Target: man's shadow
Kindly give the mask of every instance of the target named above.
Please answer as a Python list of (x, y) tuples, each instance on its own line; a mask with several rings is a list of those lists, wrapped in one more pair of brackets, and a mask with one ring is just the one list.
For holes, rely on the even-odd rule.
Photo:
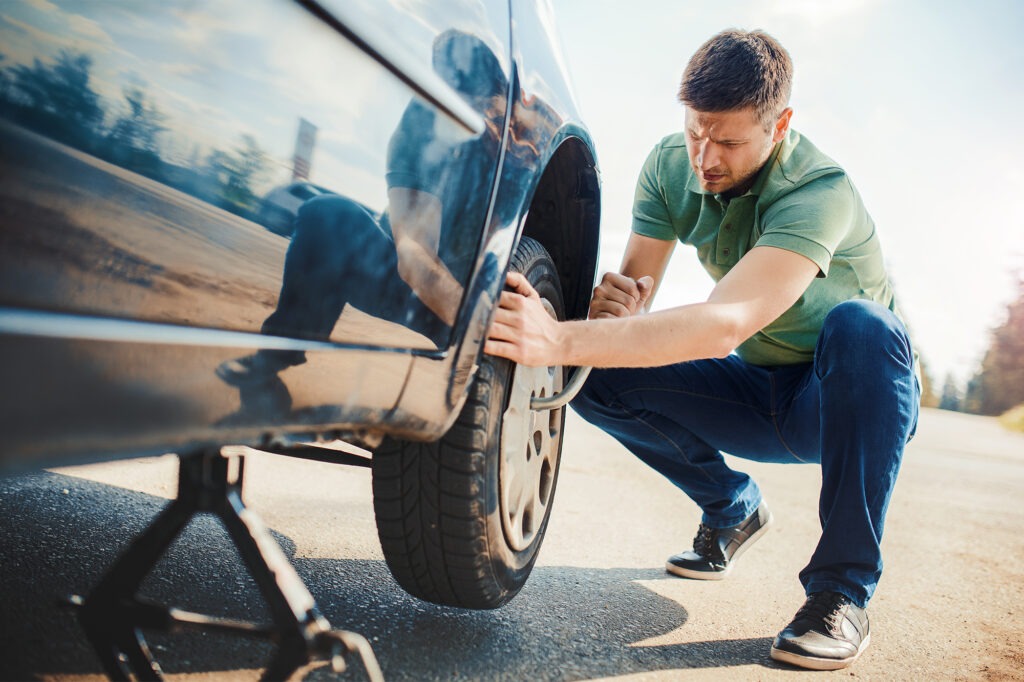
[[(641, 643), (685, 626), (689, 615), (684, 607), (649, 590), (637, 581), (665, 578), (660, 569), (591, 569), (567, 566), (536, 568), (522, 592), (504, 608), (488, 612), (436, 606), (409, 596), (396, 585), (382, 560), (297, 558), (292, 540), (274, 534), (334, 628), (355, 631), (369, 638), (387, 680), (460, 679), (544, 679), (573, 680), (656, 671), (758, 665), (782, 669), (767, 658), (770, 637), (649, 646)], [(5, 587), (0, 597), (0, 637), (6, 652), (0, 660), (0, 680), (25, 680), (63, 674), (102, 674), (102, 670), (72, 612), (58, 608), (57, 597), (88, 591), (132, 539), (168, 502), (146, 494), (58, 474), (44, 472), (0, 480), (0, 565)], [(143, 586), (142, 595), (167, 605), (227, 617), (266, 622), (268, 615), (257, 588), (217, 520), (204, 515), (190, 524)], [(214, 672), (255, 679), (270, 658), (270, 644), (244, 637), (192, 631), (170, 635), (145, 634), (166, 674)], [(327, 667), (308, 672), (307, 679), (338, 679)], [(345, 679), (364, 679), (359, 664), (353, 664)]]

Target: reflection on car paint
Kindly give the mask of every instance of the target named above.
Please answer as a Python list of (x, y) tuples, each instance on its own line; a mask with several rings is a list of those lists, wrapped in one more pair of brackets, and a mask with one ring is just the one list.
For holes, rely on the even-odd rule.
[[(573, 315), (584, 314), (596, 264), (597, 186), (592, 144), (553, 60), (543, 2), (512, 0), (297, 0), (171, 0), (161, 3), (50, 1), (0, 4), (0, 323), (4, 383), (21, 387), (0, 401), (9, 455), (151, 452), (219, 441), (246, 442), (339, 430), (351, 435), (386, 432), (413, 438), (436, 438), (446, 430), (467, 393), (506, 265), (521, 230), (542, 242), (556, 260)], [(380, 54), (351, 43), (339, 26), (350, 23), (373, 37)], [(376, 60), (382, 53), (401, 56), (405, 79)], [(460, 113), (462, 125), (433, 107), (432, 100)], [(425, 286), (423, 274), (440, 278), (448, 287)], [(540, 177), (554, 156), (558, 170)]]
[[(489, 120), (486, 131), (474, 139), (407, 91), (297, 6), (286, 3), (223, 3), (207, 6), (184, 3), (133, 5), (60, 3), (48, 14), (29, 4), (0, 6), (0, 33), (5, 47), (0, 79), (0, 166), (19, 171), (5, 174), (4, 201), (12, 208), (0, 222), (3, 245), (0, 304), (244, 331), (256, 331), (363, 345), (442, 349), (472, 268), (497, 166), (508, 79), (508, 49), (490, 26), (481, 31), (487, 42), (462, 32), (434, 35), (428, 56), (438, 74)], [(307, 295), (318, 295), (334, 278), (348, 288), (333, 296), (349, 309), (313, 322), (274, 324), (269, 319), (296, 318), (278, 309), (301, 293), (301, 263), (313, 252), (322, 257)], [(461, 189), (462, 201), (439, 195), (443, 210), (435, 225), (415, 224), (411, 242), (395, 234), (394, 183), (430, 193), (430, 186)], [(297, 229), (305, 194), (326, 198), (309, 218), (332, 222), (341, 232), (316, 245), (325, 225), (302, 225), (302, 239), (279, 240)], [(424, 303), (414, 282), (429, 259), (451, 286)], [(465, 23), (506, 22), (498, 3), (469, 3)], [(367, 233), (361, 220), (338, 228), (345, 200), (364, 208), (379, 228)], [(428, 20), (419, 34), (434, 32)]]
[[(388, 207), (381, 215), (347, 196), (319, 193), (302, 203), (294, 218), (292, 238), (286, 256), (282, 287), (275, 311), (263, 322), (263, 334), (321, 340), (329, 337), (347, 305), (420, 334), (438, 349), (446, 346), (477, 251), (479, 227), (486, 215), (502, 136), (508, 84), (497, 58), (489, 47), (475, 37), (452, 29), (436, 37), (431, 66), (446, 82), (477, 109), (485, 113), (487, 125), (481, 135), (466, 139), (450, 121), (416, 99), (410, 103), (388, 145), (387, 165)], [(218, 377), (239, 389), (245, 411), (247, 395), (259, 395), (264, 406), (268, 393), (282, 396), (275, 402), (288, 409), (287, 391), (278, 375), (285, 369), (306, 362), (302, 351), (263, 350), (218, 366)]]

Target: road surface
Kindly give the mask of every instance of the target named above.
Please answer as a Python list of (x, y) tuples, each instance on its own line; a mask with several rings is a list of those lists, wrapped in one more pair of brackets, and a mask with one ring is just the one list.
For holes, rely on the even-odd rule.
[[(852, 668), (831, 673), (800, 672), (769, 660), (770, 641), (803, 601), (797, 573), (810, 555), (817, 537), (816, 498), (821, 471), (810, 465), (736, 464), (758, 478), (777, 524), (742, 559), (729, 579), (718, 584), (687, 581), (663, 573), (664, 558), (690, 545), (700, 515), (693, 504), (604, 435), (571, 414), (552, 521), (538, 564), (522, 593), (500, 611), (475, 612), (424, 604), (402, 593), (387, 572), (374, 531), (369, 471), (265, 455), (248, 458), (246, 500), (263, 516), (334, 627), (356, 630), (371, 639), (387, 680), (791, 680), (796, 675), (830, 679), (905, 680), (1024, 680), (1024, 435), (1006, 432), (993, 420), (926, 409), (916, 438), (909, 448), (891, 506), (884, 542), (886, 571), (870, 609), (873, 644)], [(132, 535), (143, 528), (175, 491), (176, 461), (170, 457), (56, 470), (0, 480), (0, 679), (101, 680), (100, 669), (72, 615), (54, 606), (58, 595), (87, 591)], [(193, 523), (144, 587), (143, 593), (191, 610), (258, 619), (262, 611), (254, 588), (216, 521), (203, 519)], [(250, 641), (194, 633), (149, 639), (172, 679), (256, 679), (269, 650)], [(309, 674), (308, 680), (335, 679), (323, 668)]]

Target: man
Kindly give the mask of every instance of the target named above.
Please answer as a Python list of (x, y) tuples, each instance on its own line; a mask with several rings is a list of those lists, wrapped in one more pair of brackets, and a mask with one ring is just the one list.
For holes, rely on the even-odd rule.
[[(678, 97), (685, 107), (685, 132), (666, 137), (650, 152), (636, 188), (632, 229), (620, 273), (608, 273), (594, 292), (588, 321), (557, 322), (545, 314), (534, 291), (522, 277), (510, 274), (485, 350), (527, 365), (577, 365), (597, 367), (573, 406), (685, 492), (704, 512), (692, 549), (668, 558), (667, 571), (691, 579), (718, 580), (726, 577), (742, 554), (773, 521), (755, 482), (725, 465), (721, 451), (762, 462), (821, 462), (822, 482), (819, 509), (823, 535), (800, 578), (808, 599), (773, 642), (771, 658), (812, 669), (838, 669), (850, 664), (869, 644), (867, 605), (881, 574), (880, 544), (885, 514), (905, 446), (916, 425), (919, 395), (910, 340), (898, 315), (872, 220), (843, 170), (790, 127), (792, 64), (785, 48), (764, 32), (728, 30), (713, 37), (695, 53), (685, 69)], [(646, 314), (677, 240), (692, 246), (716, 284), (706, 302)]]

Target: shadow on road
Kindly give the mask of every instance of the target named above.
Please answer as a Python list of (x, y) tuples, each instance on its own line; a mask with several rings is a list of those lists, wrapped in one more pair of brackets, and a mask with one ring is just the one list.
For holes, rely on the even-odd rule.
[[(655, 594), (637, 581), (662, 579), (661, 571), (616, 568), (538, 567), (523, 592), (503, 609), (482, 612), (436, 606), (409, 597), (395, 584), (382, 560), (311, 559), (294, 557), (295, 545), (286, 537), (274, 534), (334, 627), (358, 632), (370, 638), (387, 679), (488, 679), (575, 680), (660, 670), (727, 667), (754, 664), (774, 667), (767, 657), (769, 638), (699, 642), (658, 646), (641, 643), (685, 626), (688, 614), (678, 603)], [(0, 639), (6, 652), (0, 661), (0, 679), (21, 680), (56, 675), (98, 675), (102, 672), (72, 613), (57, 607), (58, 596), (87, 592), (133, 535), (141, 531), (166, 504), (166, 499), (48, 472), (0, 480), (0, 570), (4, 587), (0, 600)], [(211, 614), (256, 620), (268, 618), (256, 588), (217, 520), (203, 517), (193, 522), (142, 588), (143, 595), (166, 604)], [(270, 654), (268, 645), (243, 638), (199, 633), (147, 636), (166, 673), (222, 673), (255, 678)], [(339, 679), (324, 668), (310, 672), (308, 679)], [(354, 671), (344, 678), (360, 678)]]

